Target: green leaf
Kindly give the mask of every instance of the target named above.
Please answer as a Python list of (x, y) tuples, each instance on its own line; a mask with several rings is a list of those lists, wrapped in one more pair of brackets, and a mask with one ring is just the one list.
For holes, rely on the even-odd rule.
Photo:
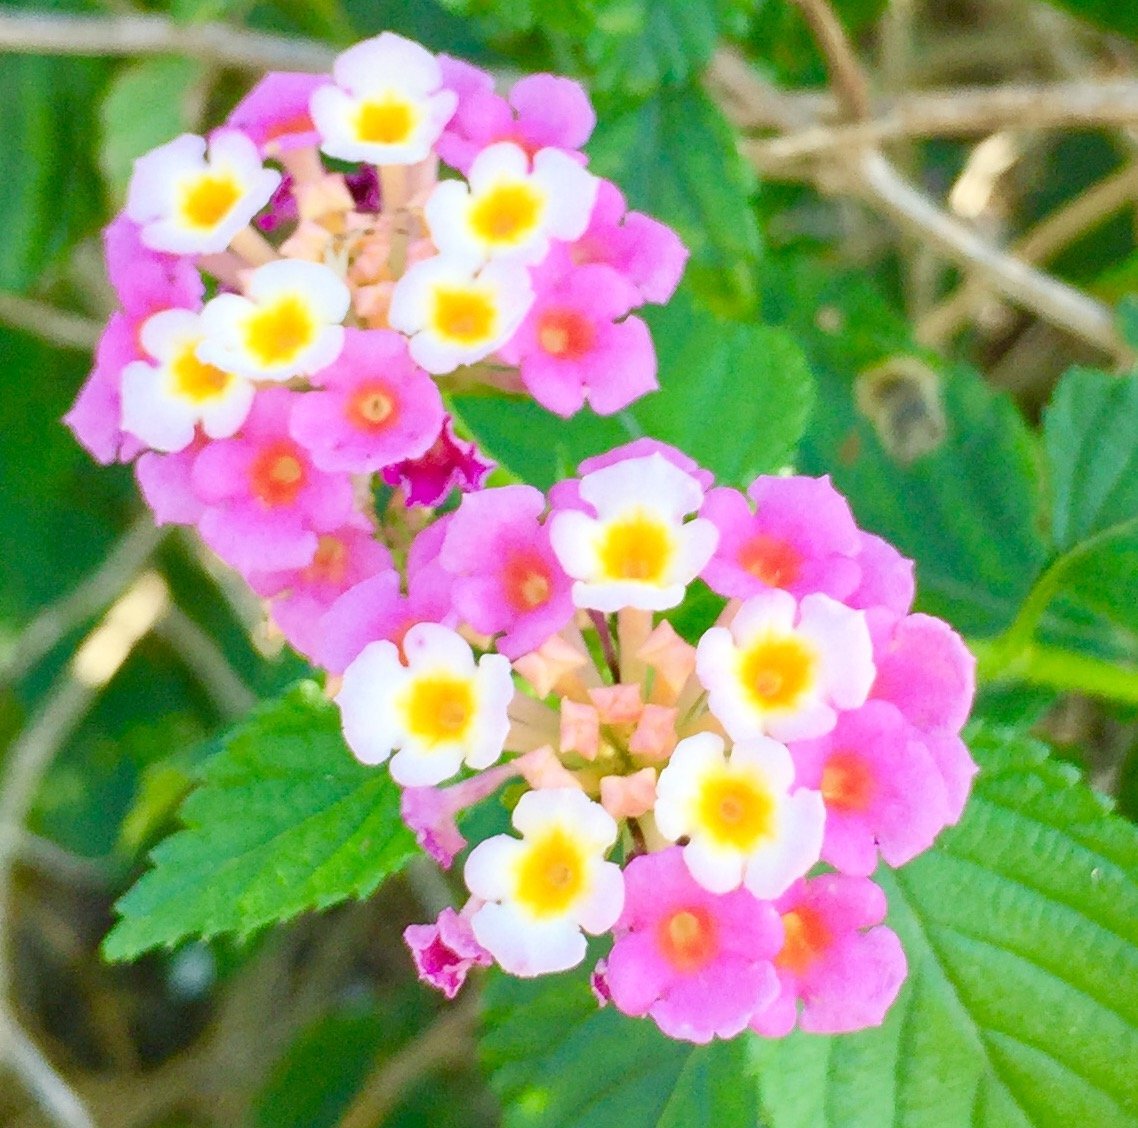
[[(1044, 563), (1046, 551), (1036, 526), (1040, 503), (1035, 440), (1009, 399), (990, 390), (976, 373), (960, 366), (938, 372), (936, 358), (923, 356), (911, 342), (907, 325), (862, 278), (795, 261), (793, 268), (768, 262), (764, 294), (768, 319), (785, 326), (802, 346), (817, 380), (817, 402), (798, 462), (803, 473), (830, 473), (864, 527), (886, 538), (917, 562), (918, 593), (923, 609), (946, 618), (963, 631), (981, 636), (995, 635), (1010, 623)], [(862, 373), (894, 357), (912, 358), (928, 366), (933, 389), (898, 399), (905, 423), (930, 396), (940, 400), (947, 423), (942, 443), (905, 465), (884, 447), (874, 422), (856, 407), (855, 387)]]
[(885, 1123), (911, 1128), (998, 1128), (1138, 1125), (1138, 895), (1138, 829), (1112, 814), (1071, 768), (1050, 759), (1043, 745), (1027, 738), (980, 732), (972, 748), (983, 768), (965, 818), (929, 851), (896, 873), (878, 873), (890, 900), (890, 923), (903, 939), (911, 976), (882, 1028), (839, 1037), (793, 1036), (754, 1045), (765, 1110), (773, 1128), (876, 1128)]
[(593, 1128), (598, 1125), (622, 1125), (626, 1128), (655, 1125), (661, 1128), (753, 1128), (757, 1118), (755, 1086), (748, 1076), (744, 1042), (717, 1042), (700, 1048), (667, 1039), (650, 1022), (630, 1019), (610, 1007), (599, 1011), (584, 974), (579, 973), (525, 982), (496, 974), (486, 997), (481, 1057), (503, 1106), (506, 1128)]
[(0, 213), (5, 218), (0, 230), (0, 289), (27, 291), (77, 238), (99, 225), (102, 201), (91, 157), (93, 130), (92, 109), (107, 69), (103, 62), (10, 55), (0, 59), (0, 157), (5, 173), (0, 179)]
[(1132, 38), (1138, 38), (1138, 8), (1128, 3), (1120, 3), (1116, 0), (1050, 0), (1052, 5), (1064, 9), (1073, 15), (1092, 23), (1106, 30), (1119, 32)]
[(481, 446), (517, 476), (544, 489), (560, 478), (573, 475), (579, 461), (644, 434), (675, 445), (714, 472), (721, 484), (745, 485), (758, 473), (776, 470), (791, 458), (804, 429), (813, 399), (813, 382), (803, 356), (788, 334), (773, 327), (726, 321), (697, 306), (684, 288), (665, 306), (642, 311), (652, 330), (658, 356), (660, 390), (645, 397), (617, 417), (601, 418), (586, 410), (566, 421), (552, 415), (531, 402), (495, 396), (454, 397), (456, 409)]
[(191, 126), (188, 116), (189, 98), (195, 86), (203, 80), (204, 68), (200, 62), (180, 57), (166, 56), (136, 62), (120, 70), (110, 84), (100, 107), (100, 133), (99, 163), (112, 197), (121, 202), (125, 197), (135, 158), (185, 132)]
[(1060, 555), (1041, 584), (1035, 600), (1040, 605), (1061, 593), (1073, 594), (1082, 602), (1138, 636), (1138, 608), (1132, 595), (1138, 580), (1138, 376), (1120, 377), (1089, 369), (1074, 369), (1061, 380), (1045, 415), (1044, 438), (1052, 500), (1051, 537)]
[(353, 897), (366, 897), (415, 853), (414, 840), (399, 818), (399, 792), (386, 770), (364, 767), (351, 756), (340, 735), (338, 713), (313, 683), (304, 683), (258, 711), (226, 740), (222, 751), (204, 765), (202, 786), (187, 799), (180, 812), (188, 828), (165, 840), (152, 854), (154, 866), (115, 906), (122, 918), (105, 940), (104, 953), (111, 960), (131, 959), (152, 947), (175, 944), (190, 936), (207, 938), (226, 931), (246, 936), (264, 926)]
[(760, 235), (750, 198), (755, 190), (754, 178), (737, 153), (735, 136), (715, 106), (697, 86), (667, 90), (631, 110), (618, 105), (605, 112), (589, 146), (592, 171), (617, 182), (626, 193), (630, 205), (674, 226), (692, 252), (687, 278), (702, 297), (725, 314), (751, 312), (757, 297), (754, 274), (761, 249)]

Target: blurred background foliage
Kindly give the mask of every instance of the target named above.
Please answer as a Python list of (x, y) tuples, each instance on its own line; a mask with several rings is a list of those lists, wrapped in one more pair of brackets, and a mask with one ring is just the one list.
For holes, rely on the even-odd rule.
[[(399, 935), (407, 922), (429, 918), (451, 895), (442, 878), (413, 866), (375, 896), (245, 942), (192, 943), (129, 965), (106, 966), (96, 954), (117, 897), (134, 881), (223, 730), (306, 672), (265, 630), (258, 604), (184, 533), (153, 531), (127, 468), (96, 468), (59, 423), (90, 366), (90, 349), (110, 306), (97, 233), (121, 204), (133, 157), (178, 132), (218, 122), (256, 75), (205, 50), (102, 58), (6, 51), (11, 20), (24, 15), (167, 19), (186, 40), (215, 21), (313, 43), (314, 57), (386, 28), (510, 75), (547, 69), (581, 78), (596, 99), (600, 124), (589, 149), (594, 170), (619, 182), (632, 204), (677, 226), (693, 253), (683, 292), (652, 318), (664, 390), (620, 420), (553, 420), (530, 405), (471, 397), (456, 404), (467, 426), (510, 471), (545, 486), (584, 456), (641, 431), (670, 437), (732, 484), (787, 464), (833, 476), (863, 523), (917, 558), (921, 607), (948, 619), (976, 645), (986, 674), (979, 717), (1045, 741), (1130, 818), (1138, 817), (1138, 548), (1132, 535), (1072, 562), (1038, 608), (1030, 600), (1048, 561), (1138, 509), (1099, 512), (1073, 467), (1104, 443), (1133, 477), (1138, 421), (1134, 385), (1101, 375), (1131, 365), (1138, 344), (1137, 131), (1080, 119), (1045, 129), (1004, 122), (892, 138), (884, 149), (898, 170), (994, 247), (1018, 247), (1099, 310), (1118, 311), (1117, 327), (1081, 335), (979, 281), (918, 232), (897, 229), (842, 171), (842, 154), (783, 162), (758, 138), (838, 120), (826, 98), (827, 69), (798, 7), (787, 0), (191, 0), (11, 4), (0, 6), (0, 348), (7, 389), (0, 408), (0, 736), (11, 758), (32, 748), (47, 766), (20, 840), (2, 940), (12, 946), (7, 1003), (104, 1125), (162, 1128), (255, 1124), (263, 1128), (498, 1123), (554, 1124), (755, 1122), (757, 1107), (715, 1112), (723, 1070), (759, 1068), (740, 1048), (714, 1059), (648, 1044), (591, 1112), (517, 1074), (526, 1053), (551, 1077), (591, 1067), (553, 1037), (544, 1058), (532, 1008), (571, 1027), (583, 995), (528, 997), (526, 985), (495, 985), (489, 1004), (502, 1021), (482, 1053), (497, 1078), (492, 1091), (472, 1048), (476, 999), (447, 1009), (415, 982)], [(869, 75), (883, 113), (940, 88), (1137, 80), (1138, 8), (1105, 0), (842, 0), (834, 5)], [(1078, 1119), (1085, 1105), (962, 1108), (937, 1121), (933, 1110), (903, 1124), (1133, 1123)], [(783, 1084), (763, 1091), (772, 1124), (844, 1124)], [(126, 616), (129, 647), (91, 674), (80, 659), (110, 610)], [(740, 110), (722, 71), (725, 46), (749, 62), (771, 101)], [(49, 1121), (18, 1087), (0, 1089), (0, 1123), (25, 1128)], [(775, 1077), (828, 1068), (791, 1045), (768, 1053)], [(864, 1044), (853, 1039), (834, 1052), (852, 1103)], [(1041, 421), (1060, 374), (1076, 363), (1087, 371)], [(619, 1053), (608, 1014), (586, 1036)], [(1095, 824), (1097, 808), (1072, 797), (1071, 818)], [(683, 1072), (688, 1097), (654, 1105)], [(1032, 750), (1017, 770), (1047, 776)]]

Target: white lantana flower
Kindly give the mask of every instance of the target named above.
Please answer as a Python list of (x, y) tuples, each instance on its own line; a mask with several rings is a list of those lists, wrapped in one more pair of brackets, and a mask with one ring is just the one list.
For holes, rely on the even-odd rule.
[(280, 173), (264, 167), (255, 143), (237, 129), (216, 132), (208, 142), (200, 136), (186, 133), (136, 159), (128, 191), (126, 215), (140, 226), (140, 241), (155, 250), (184, 254), (221, 252), (269, 200), (281, 179)]
[(624, 890), (620, 867), (603, 859), (617, 838), (617, 825), (605, 809), (575, 788), (555, 788), (526, 792), (518, 802), (511, 821), (523, 838), (500, 835), (480, 843), (470, 854), (463, 873), (470, 893), (486, 902), (470, 918), (476, 940), (491, 953), (505, 971), (525, 977), (561, 971), (579, 964), (587, 952), (582, 930), (595, 935), (610, 929), (623, 910)]

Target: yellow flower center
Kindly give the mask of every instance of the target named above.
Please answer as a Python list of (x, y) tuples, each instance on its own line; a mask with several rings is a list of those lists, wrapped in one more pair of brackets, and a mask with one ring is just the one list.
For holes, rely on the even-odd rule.
[(533, 917), (541, 919), (559, 915), (569, 909), (585, 889), (587, 874), (587, 860), (578, 842), (560, 827), (554, 827), (529, 844), (519, 864), (516, 877), (516, 895), (518, 903)]
[(252, 314), (245, 323), (246, 346), (261, 365), (268, 367), (290, 363), (311, 345), (319, 328), (309, 308), (299, 295), (285, 295)]
[(717, 844), (748, 854), (773, 831), (775, 805), (771, 795), (760, 780), (751, 775), (725, 768), (704, 780), (698, 802), (697, 815), (698, 824)]
[(673, 538), (670, 530), (662, 520), (641, 510), (637, 510), (609, 524), (598, 547), (598, 557), (603, 577), (611, 581), (630, 580), (659, 585), (665, 582), (674, 551)]
[(434, 294), (433, 324), (436, 332), (442, 337), (464, 345), (478, 344), (490, 338), (493, 334), (497, 319), (495, 305), (487, 295), (477, 290), (439, 288)]
[(476, 704), (474, 692), (469, 679), (443, 673), (418, 678), (411, 685), (404, 704), (406, 724), (409, 733), (424, 744), (431, 745), (463, 740), (474, 718)]
[(470, 226), (480, 238), (489, 243), (513, 244), (520, 242), (530, 235), (540, 221), (544, 200), (529, 184), (500, 184), (479, 197), (472, 207), (470, 213)]
[(209, 231), (220, 223), (242, 196), (241, 187), (232, 174), (206, 174), (198, 177), (182, 192), (181, 211), (184, 221), (192, 227)]
[(170, 365), (175, 389), (178, 395), (195, 403), (201, 403), (217, 397), (228, 388), (233, 379), (231, 374), (199, 360), (194, 351), (197, 342), (191, 342), (179, 351)]
[(410, 137), (415, 127), (417, 116), (411, 104), (406, 101), (390, 96), (382, 101), (365, 101), (358, 109), (355, 126), (358, 140), (365, 143), (392, 145), (405, 143)]
[(356, 427), (367, 432), (376, 433), (384, 430), (395, 422), (396, 401), (385, 384), (378, 382), (369, 382), (357, 388), (348, 399), (346, 405), (346, 415), (349, 422)]
[(815, 678), (816, 656), (807, 644), (793, 635), (780, 636), (767, 635), (754, 642), (740, 655), (739, 678), (754, 704), (764, 710), (792, 710), (813, 684)]
[(312, 562), (304, 569), (304, 577), (311, 581), (324, 581), (336, 584), (342, 583), (346, 573), (348, 561), (348, 550), (343, 540), (333, 535), (321, 535), (318, 540), (318, 546)]

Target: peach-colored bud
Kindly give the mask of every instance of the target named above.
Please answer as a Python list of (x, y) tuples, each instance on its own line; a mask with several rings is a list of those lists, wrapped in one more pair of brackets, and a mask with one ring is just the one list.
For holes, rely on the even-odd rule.
[(316, 221), (327, 215), (346, 212), (354, 208), (354, 201), (341, 175), (331, 174), (319, 179), (296, 185), (294, 191), (301, 220)]
[(556, 689), (561, 679), (588, 665), (590, 660), (588, 655), (557, 634), (549, 639), (537, 650), (515, 661), (513, 665), (516, 671), (529, 682), (539, 697), (545, 697)]
[(695, 649), (678, 636), (670, 624), (665, 620), (660, 623), (637, 652), (637, 656), (654, 669), (674, 699), (695, 669)]
[(589, 696), (597, 709), (601, 722), (605, 724), (632, 724), (638, 720), (642, 711), (641, 688), (638, 684), (623, 684), (589, 689)]
[(656, 769), (648, 767), (627, 776), (605, 776), (600, 781), (601, 804), (614, 819), (637, 818), (653, 808), (656, 795)]
[(557, 755), (548, 744), (526, 754), (522, 762), (522, 774), (528, 784), (535, 790), (541, 789), (571, 787), (583, 790), (580, 782), (574, 774), (565, 769)]
[(600, 718), (597, 711), (593, 706), (563, 699), (560, 710), (560, 747), (563, 752), (575, 752), (590, 761), (595, 758), (599, 749), (600, 733)]
[(653, 760), (663, 760), (669, 756), (677, 741), (675, 728), (676, 712), (675, 708), (654, 704), (646, 704), (644, 708), (635, 730), (629, 742), (629, 750), (636, 755)]

